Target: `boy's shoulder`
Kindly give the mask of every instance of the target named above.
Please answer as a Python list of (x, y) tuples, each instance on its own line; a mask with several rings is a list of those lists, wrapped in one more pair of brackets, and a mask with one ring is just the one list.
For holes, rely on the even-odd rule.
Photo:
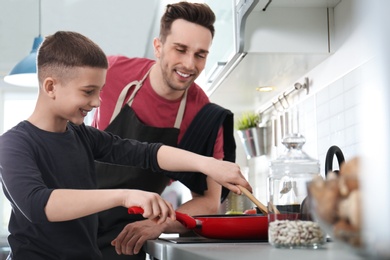
[(8, 137), (6, 136), (17, 134), (24, 133), (28, 132), (28, 131), (30, 127), (31, 123), (29, 123), (29, 122), (25, 120), (20, 122), (19, 123), (8, 130), (0, 136), (0, 138), (4, 139), (4, 137)]
[(82, 138), (91, 138), (93, 139), (102, 135), (104, 136), (105, 134), (105, 132), (89, 125), (87, 125), (84, 123), (77, 125), (70, 122), (68, 122), (68, 130), (69, 130), (75, 134)]
[(27, 121), (22, 121), (10, 129), (8, 130), (0, 136), (0, 149), (2, 152), (6, 152), (6, 150), (10, 148), (21, 147), (25, 147), (30, 142), (31, 138), (31, 136), (35, 130), (34, 129), (31, 124)]

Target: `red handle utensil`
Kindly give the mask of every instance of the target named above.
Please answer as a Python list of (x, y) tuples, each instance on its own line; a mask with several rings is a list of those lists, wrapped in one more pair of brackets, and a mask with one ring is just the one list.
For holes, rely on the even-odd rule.
[[(176, 220), (180, 222), (182, 224), (187, 228), (189, 229), (193, 229), (197, 227), (197, 223), (196, 219), (195, 219), (190, 216), (186, 214), (175, 211), (176, 216)], [(143, 214), (144, 212), (144, 210), (140, 207), (132, 207), (128, 208), (128, 213), (131, 214)]]

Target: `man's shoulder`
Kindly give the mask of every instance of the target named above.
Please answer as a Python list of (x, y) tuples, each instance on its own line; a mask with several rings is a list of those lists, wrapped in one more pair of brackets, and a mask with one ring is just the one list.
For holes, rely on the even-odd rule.
[(108, 56), (109, 67), (107, 73), (107, 80), (106, 84), (110, 85), (113, 81), (114, 84), (125, 87), (124, 86), (128, 83), (134, 80), (140, 80), (142, 77), (156, 61), (145, 58), (131, 58), (124, 56)]
[(190, 99), (195, 100), (196, 100), (196, 103), (203, 105), (209, 103), (210, 103), (209, 99), (207, 95), (204, 91), (198, 84), (194, 83), (193, 83), (189, 89), (188, 95)]
[(111, 55), (107, 57), (109, 63), (109, 67), (126, 66), (151, 66), (156, 61), (146, 58), (133, 57), (129, 57), (122, 55)]

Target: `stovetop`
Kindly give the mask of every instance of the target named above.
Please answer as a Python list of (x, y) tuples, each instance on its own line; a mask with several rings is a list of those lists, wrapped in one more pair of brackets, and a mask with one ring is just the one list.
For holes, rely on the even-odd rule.
[(177, 244), (199, 243), (253, 243), (264, 242), (268, 242), (268, 240), (248, 240), (234, 239), (230, 240), (222, 239), (213, 239), (201, 237), (175, 237), (173, 238), (168, 237), (164, 238), (159, 238), (159, 240), (161, 240)]

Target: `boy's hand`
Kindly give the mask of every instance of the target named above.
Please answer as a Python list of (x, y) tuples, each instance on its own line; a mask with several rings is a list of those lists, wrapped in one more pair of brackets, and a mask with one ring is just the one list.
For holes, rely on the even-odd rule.
[(202, 172), (212, 178), (217, 182), (223, 186), (236, 193), (237, 194), (242, 194), (241, 190), (239, 189), (237, 185), (241, 185), (251, 192), (252, 192), (252, 188), (242, 173), (238, 164), (231, 162), (219, 160), (210, 157), (211, 163), (207, 163), (203, 168), (205, 169)]
[(143, 191), (139, 190), (127, 190), (127, 194), (124, 201), (123, 206), (129, 208), (135, 206), (141, 207), (143, 210), (143, 217), (154, 221), (158, 224), (165, 222), (169, 218), (174, 221), (176, 219), (174, 210), (172, 205), (168, 201), (164, 200), (161, 196), (156, 193)]

